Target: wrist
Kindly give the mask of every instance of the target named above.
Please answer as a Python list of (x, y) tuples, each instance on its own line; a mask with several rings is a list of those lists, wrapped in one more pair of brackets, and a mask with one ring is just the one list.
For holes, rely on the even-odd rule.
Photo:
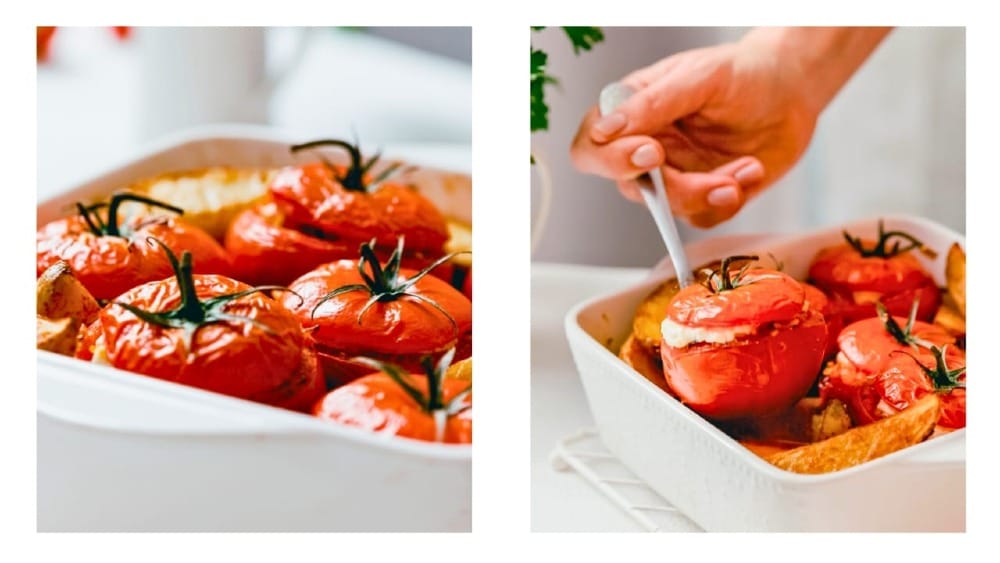
[(817, 115), (824, 109), (889, 32), (891, 28), (865, 28), (780, 27), (776, 28), (757, 28), (747, 33), (740, 41), (744, 46), (766, 50), (785, 73), (791, 74), (790, 86), (800, 89), (804, 101)]

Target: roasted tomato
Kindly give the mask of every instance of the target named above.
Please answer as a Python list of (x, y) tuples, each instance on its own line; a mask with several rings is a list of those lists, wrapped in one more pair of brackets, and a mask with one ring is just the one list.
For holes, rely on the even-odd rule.
[(125, 293), (103, 309), (84, 332), (77, 350), (77, 357), (137, 373), (257, 402), (308, 412), (326, 390), (311, 338), (305, 335), (297, 318), (281, 304), (260, 292), (285, 288), (250, 286), (220, 275), (193, 275), (192, 254), (185, 250), (179, 263), (167, 246), (160, 243), (176, 277), (143, 284)]
[(469, 444), (472, 440), (472, 406), (471, 383), (444, 377), (448, 367), (456, 352), (452, 349), (445, 353), (436, 366), (429, 356), (422, 360), (422, 371), (418, 374), (410, 374), (401, 367), (369, 359), (355, 359), (383, 372), (364, 376), (332, 391), (315, 405), (314, 414), (323, 419), (380, 433), (428, 441)]
[(694, 284), (683, 289), (670, 301), (662, 328), (663, 341), (660, 347), (664, 372), (668, 385), (687, 406), (709, 418), (724, 419), (773, 414), (788, 408), (806, 394), (818, 375), (826, 346), (827, 330), (822, 314), (814, 308), (806, 306), (805, 291), (801, 283), (779, 271), (761, 268), (750, 268), (749, 262), (738, 273), (730, 273), (729, 268), (734, 261), (756, 260), (756, 257), (727, 257), (704, 285)]
[[(835, 360), (826, 367), (820, 385), (820, 393), (824, 401), (838, 399), (845, 404), (854, 423), (858, 425), (870, 423), (881, 418), (878, 409), (881, 397), (875, 386), (876, 377), (889, 368), (894, 356), (900, 352), (908, 352), (932, 358), (928, 347), (949, 345), (955, 342), (954, 337), (940, 327), (914, 319), (920, 304), (913, 302), (909, 318), (892, 317), (882, 305), (877, 306), (878, 317), (866, 319), (850, 324), (841, 331), (837, 340), (840, 349)], [(950, 354), (958, 354), (961, 350), (949, 346)]]
[[(404, 369), (415, 371), (420, 368), (420, 357), (430, 354), (439, 354), (452, 347), (458, 347), (458, 360), (471, 356), (471, 303), (465, 296), (442, 280), (427, 275), (434, 265), (419, 271), (400, 268), (403, 244), (402, 237), (388, 261), (381, 265), (369, 242), (361, 245), (361, 260), (343, 260), (323, 265), (294, 281), (289, 288), (296, 293), (284, 296), (284, 304), (294, 311), (304, 326), (312, 331), (329, 384), (335, 386), (370, 372), (370, 366), (351, 361), (354, 356), (364, 356), (401, 365)], [(444, 256), (438, 262), (447, 261), (451, 256)]]
[[(234, 258), (238, 277), (252, 283), (287, 283), (321, 264), (337, 260), (355, 258), (359, 244), (374, 239), (378, 256), (386, 259), (398, 236), (405, 236), (408, 248), (402, 265), (416, 269), (426, 267), (445, 254), (444, 246), (448, 238), (446, 221), (435, 205), (410, 187), (386, 180), (397, 167), (391, 166), (373, 179), (368, 173), (378, 159), (378, 154), (365, 162), (358, 147), (342, 141), (331, 140), (314, 142), (292, 147), (294, 152), (329, 145), (345, 148), (350, 156), (350, 166), (336, 166), (325, 161), (284, 168), (275, 175), (268, 187), (273, 200), (241, 213), (226, 232), (225, 245)], [(435, 274), (443, 279), (450, 279), (450, 268), (441, 268)]]
[(887, 416), (906, 409), (928, 393), (938, 393), (942, 410), (937, 425), (952, 429), (964, 428), (966, 424), (965, 354), (956, 348), (932, 346), (928, 353), (917, 355), (901, 352), (895, 353), (886, 370), (876, 377), (875, 385), (881, 397), (880, 412)]
[(197, 272), (226, 275), (230, 273), (231, 263), (225, 251), (210, 235), (178, 218), (161, 216), (137, 215), (119, 221), (119, 207), (125, 201), (136, 201), (180, 213), (181, 209), (136, 194), (119, 193), (112, 196), (109, 202), (88, 207), (77, 203), (79, 215), (51, 222), (42, 227), (36, 234), (37, 245), (36, 276), (40, 276), (48, 267), (63, 259), (69, 264), (72, 272), (95, 297), (104, 300), (111, 299), (142, 283), (164, 279), (171, 275), (171, 266), (165, 255), (148, 239), (152, 237), (161, 241), (173, 250), (191, 252), (198, 265)]
[(472, 298), (473, 283), (472, 280), (472, 271), (471, 266), (467, 272), (462, 284), (462, 292), (471, 302)]
[[(920, 302), (917, 319), (927, 321), (932, 319), (940, 303), (940, 293), (933, 279), (910, 251), (916, 249), (930, 256), (934, 253), (914, 237), (902, 231), (886, 231), (880, 220), (878, 241), (865, 241), (843, 232), (848, 243), (822, 249), (815, 257), (809, 269), (809, 279), (828, 295), (847, 323), (876, 316), (875, 303), (880, 301), (892, 315), (905, 316), (914, 300)], [(897, 239), (889, 245), (895, 238), (907, 242), (903, 247)]]
[(806, 283), (801, 283), (805, 292), (805, 299), (809, 303), (809, 307), (818, 311), (822, 314), (827, 325), (827, 330), (828, 334), (826, 347), (825, 358), (831, 358), (837, 353), (837, 337), (843, 327), (844, 321), (840, 312), (826, 296), (823, 292), (813, 285)]

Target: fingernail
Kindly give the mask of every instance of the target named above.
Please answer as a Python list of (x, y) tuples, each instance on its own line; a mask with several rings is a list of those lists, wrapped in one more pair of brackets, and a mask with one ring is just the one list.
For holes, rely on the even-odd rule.
[(644, 144), (634, 151), (631, 155), (630, 159), (633, 165), (639, 168), (649, 168), (655, 166), (659, 163), (659, 154), (655, 147), (651, 144)]
[(707, 200), (710, 205), (718, 207), (722, 207), (734, 205), (738, 202), (739, 196), (737, 188), (732, 186), (727, 186), (714, 189), (708, 193)]
[(764, 171), (762, 165), (757, 161), (753, 161), (736, 171), (733, 175), (734, 179), (743, 186), (759, 182), (764, 177)]
[(603, 117), (594, 123), (593, 126), (594, 131), (606, 137), (612, 135), (620, 130), (626, 125), (627, 119), (625, 115), (621, 113), (613, 113)]

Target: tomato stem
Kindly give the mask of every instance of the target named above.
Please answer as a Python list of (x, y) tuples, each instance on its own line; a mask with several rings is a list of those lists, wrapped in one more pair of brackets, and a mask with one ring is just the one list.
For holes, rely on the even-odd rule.
[(966, 367), (958, 368), (954, 370), (949, 370), (945, 359), (946, 353), (947, 345), (940, 347), (931, 345), (930, 349), (935, 359), (935, 365), (934, 369), (927, 368), (917, 357), (905, 351), (895, 351), (890, 354), (895, 354), (899, 353), (907, 355), (915, 361), (918, 366), (931, 381), (935, 390), (940, 392), (944, 392), (959, 388), (965, 389), (965, 383), (959, 380), (959, 377), (966, 372)]
[(339, 147), (347, 151), (351, 163), (341, 175), (339, 169), (320, 154), (319, 158), (347, 191), (369, 192), (376, 186), (392, 175), (403, 165), (399, 162), (394, 162), (367, 183), (365, 179), (368, 174), (381, 157), (381, 153), (377, 152), (366, 163), (358, 144), (336, 139), (322, 139), (291, 146), (290, 150), (294, 153), (305, 150), (329, 146)]
[(887, 332), (901, 344), (907, 346), (930, 348), (932, 345), (928, 342), (913, 335), (912, 332), (914, 326), (919, 305), (919, 298), (915, 298), (912, 304), (905, 327), (900, 327), (895, 319), (881, 302), (876, 302), (877, 315), (882, 322)]
[(377, 302), (388, 302), (407, 297), (427, 304), (442, 313), (450, 322), (457, 333), (458, 327), (453, 317), (435, 301), (427, 297), (410, 291), (413, 286), (431, 271), (459, 254), (469, 253), (468, 251), (449, 253), (407, 279), (399, 275), (404, 248), (404, 236), (397, 238), (397, 246), (385, 263), (381, 263), (374, 251), (375, 239), (361, 245), (359, 252), (358, 271), (365, 284), (351, 284), (339, 287), (329, 292), (320, 299), (312, 309), (311, 317), (314, 318), (319, 307), (329, 300), (339, 295), (354, 291), (367, 291), (371, 297), (359, 312), (357, 321), (360, 326), (366, 312)]
[[(847, 243), (857, 251), (864, 258), (870, 257), (891, 258), (915, 248), (930, 258), (936, 257), (936, 252), (924, 245), (920, 240), (906, 232), (896, 230), (886, 232), (884, 226), (884, 222), (880, 219), (878, 223), (878, 239), (872, 249), (866, 249), (860, 237), (853, 237), (845, 229), (842, 233)], [(908, 242), (908, 246), (900, 247), (900, 240), (894, 241), (890, 249), (888, 244), (895, 236)]]
[[(456, 352), (456, 348), (450, 348), (435, 363), (431, 354), (421, 357), (420, 362), (421, 368), (427, 379), (427, 393), (422, 393), (413, 382), (409, 373), (400, 366), (372, 358), (360, 356), (352, 358), (351, 361), (363, 364), (378, 370), (386, 374), (409, 395), (423, 411), (428, 414), (444, 413), (446, 418), (456, 415), (472, 406), (464, 402), (471, 391), (471, 384), (449, 401), (444, 400), (444, 387), (443, 383), (446, 373), (454, 358)], [(443, 432), (443, 428), (439, 428), (439, 432)]]
[(141, 309), (131, 304), (115, 301), (114, 304), (123, 307), (145, 322), (166, 328), (182, 329), (187, 350), (191, 353), (193, 340), (198, 330), (205, 325), (219, 323), (247, 323), (253, 325), (267, 333), (274, 334), (270, 327), (253, 318), (225, 312), (225, 307), (234, 299), (260, 292), (275, 290), (292, 292), (302, 301), (302, 296), (286, 287), (278, 286), (259, 286), (236, 292), (212, 297), (203, 301), (198, 298), (193, 275), (193, 257), (189, 251), (183, 251), (180, 262), (168, 246), (156, 238), (149, 237), (148, 241), (157, 244), (165, 252), (175, 274), (182, 302), (177, 307), (164, 311), (152, 312)]
[[(706, 287), (714, 293), (719, 293), (737, 288), (744, 284), (741, 283), (746, 273), (753, 262), (760, 258), (756, 255), (738, 255), (736, 256), (730, 256), (722, 259), (719, 270), (709, 270), (709, 276), (705, 283)], [(747, 261), (734, 276), (730, 274), (730, 267), (733, 262)]]
[[(84, 219), (92, 233), (97, 236), (112, 236), (124, 238), (129, 234), (121, 231), (118, 222), (118, 214), (121, 203), (125, 201), (133, 201), (168, 210), (182, 215), (184, 211), (180, 208), (167, 203), (129, 192), (120, 192), (112, 195), (108, 204), (100, 203), (89, 206), (85, 206), (78, 201), (76, 206), (79, 213)], [(99, 209), (108, 206), (106, 224), (101, 218)]]

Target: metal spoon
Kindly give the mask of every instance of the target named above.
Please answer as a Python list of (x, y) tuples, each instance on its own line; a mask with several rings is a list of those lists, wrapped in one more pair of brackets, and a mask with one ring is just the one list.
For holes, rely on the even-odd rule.
[[(651, 178), (654, 189), (640, 184), (640, 191), (647, 207), (654, 219), (672, 261), (681, 288), (693, 283), (694, 278), (666, 195), (664, 182), (661, 171), (657, 168), (642, 176)], [(602, 116), (608, 114), (634, 94), (634, 89), (624, 84), (615, 82), (603, 87), (599, 99), (599, 109)]]

